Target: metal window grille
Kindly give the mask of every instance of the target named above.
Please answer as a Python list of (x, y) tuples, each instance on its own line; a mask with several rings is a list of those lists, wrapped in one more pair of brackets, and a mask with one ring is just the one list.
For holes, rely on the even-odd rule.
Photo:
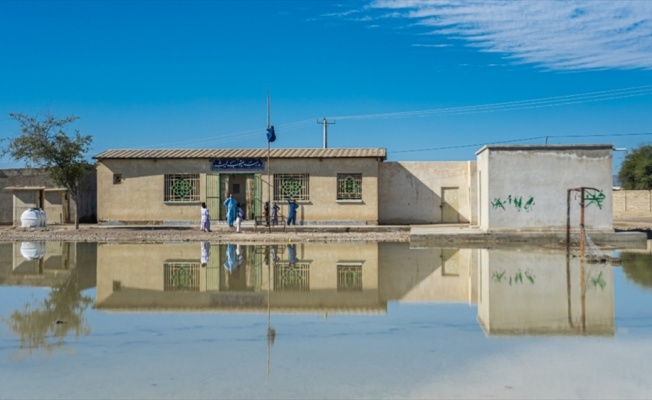
[(164, 201), (169, 202), (196, 202), (200, 201), (200, 197), (199, 174), (167, 174), (165, 177)]
[(362, 200), (362, 174), (337, 174), (337, 200)]
[(200, 278), (199, 274), (200, 270), (200, 263), (196, 262), (182, 261), (176, 261), (172, 262), (164, 262), (164, 291), (199, 291), (200, 287)]
[(299, 291), (304, 292), (310, 290), (309, 262), (303, 262), (292, 263), (282, 262), (278, 262), (274, 264), (274, 291)]
[(362, 291), (362, 264), (337, 264), (337, 291)]
[(279, 201), (285, 201), (292, 198), (298, 201), (309, 201), (309, 174), (274, 174), (274, 200)]

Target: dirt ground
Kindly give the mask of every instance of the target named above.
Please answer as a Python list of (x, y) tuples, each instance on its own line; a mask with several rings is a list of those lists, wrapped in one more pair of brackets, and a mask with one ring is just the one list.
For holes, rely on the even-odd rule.
[[(52, 225), (45, 228), (25, 228), (9, 226), (0, 226), (0, 242), (35, 241), (111, 242), (133, 242), (202, 241), (209, 241), (215, 243), (230, 242), (285, 243), (290, 240), (297, 242), (409, 242), (410, 226), (385, 227), (335, 227), (331, 226), (290, 228), (286, 231), (280, 229), (269, 232), (264, 226), (255, 230), (251, 227), (244, 227), (242, 233), (236, 233), (234, 229), (226, 227), (219, 227), (208, 233), (200, 232), (199, 227), (183, 226), (108, 226), (92, 224), (82, 224), (77, 231), (73, 225)], [(652, 237), (652, 214), (632, 216), (616, 216), (613, 221), (614, 229), (622, 230), (645, 231)]]
[(242, 233), (236, 233), (234, 228), (219, 227), (211, 232), (202, 232), (199, 227), (177, 226), (103, 226), (93, 224), (89, 225), (81, 225), (77, 231), (73, 225), (54, 225), (43, 228), (27, 228), (7, 226), (0, 226), (0, 242), (33, 241), (114, 242), (124, 242), (139, 243), (148, 242), (209, 241), (213, 243), (231, 242), (286, 243), (290, 240), (297, 242), (409, 242), (409, 227), (381, 227), (376, 230), (369, 227), (362, 229), (354, 227), (349, 229), (342, 227), (310, 228), (306, 227), (290, 228), (285, 231), (278, 229), (271, 232), (264, 228), (258, 227), (257, 231), (250, 227), (244, 227)]

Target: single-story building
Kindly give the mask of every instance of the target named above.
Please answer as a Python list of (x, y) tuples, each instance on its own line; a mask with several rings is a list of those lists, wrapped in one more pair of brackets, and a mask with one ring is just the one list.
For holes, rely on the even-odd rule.
[(514, 230), (565, 230), (569, 215), (574, 228), (578, 226), (580, 217), (578, 196), (584, 196), (585, 206), (584, 216), (587, 229), (612, 230), (612, 144), (590, 145), (486, 145), (477, 152), (475, 161), (438, 162), (387, 162), (385, 148), (337, 149), (264, 149), (130, 150), (108, 150), (97, 155), (98, 223), (198, 223), (200, 202), (206, 202), (213, 220), (225, 220), (224, 201), (230, 192), (243, 207), (247, 220), (261, 215), (264, 202), (278, 203), (286, 216), (288, 199), (294, 198), (300, 205), (297, 224), (416, 224), (463, 223), (477, 226), (486, 231)]
[(379, 223), (378, 202), (378, 182), (379, 166), (386, 158), (386, 149), (367, 149), (273, 149), (268, 153), (267, 149), (147, 150), (109, 150), (96, 155), (98, 192), (98, 223), (186, 223), (199, 220), (199, 204), (205, 201), (213, 220), (225, 220), (225, 210), (223, 203), (230, 192), (241, 205), (247, 219), (262, 215), (264, 201), (277, 202), (285, 216), (289, 200), (294, 199), (300, 205), (296, 223), (329, 223), (374, 224)]

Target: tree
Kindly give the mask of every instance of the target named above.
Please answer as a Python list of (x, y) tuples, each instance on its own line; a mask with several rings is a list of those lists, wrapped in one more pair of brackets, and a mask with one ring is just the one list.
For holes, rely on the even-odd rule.
[(70, 116), (60, 120), (49, 114), (42, 118), (29, 116), (21, 113), (10, 113), (9, 116), (20, 123), (20, 135), (14, 138), (3, 138), (2, 141), (8, 141), (8, 145), (0, 149), (0, 156), (8, 155), (16, 161), (22, 161), (29, 167), (43, 168), (54, 182), (58, 186), (66, 188), (75, 204), (74, 213), (75, 228), (79, 229), (79, 207), (80, 183), (82, 178), (95, 168), (94, 166), (85, 160), (84, 155), (88, 151), (92, 138), (77, 131), (69, 137), (66, 132), (67, 126), (77, 120), (77, 116)]
[(639, 147), (627, 154), (623, 162), (619, 171), (618, 176), (623, 188), (627, 190), (652, 190), (652, 145), (648, 144)]

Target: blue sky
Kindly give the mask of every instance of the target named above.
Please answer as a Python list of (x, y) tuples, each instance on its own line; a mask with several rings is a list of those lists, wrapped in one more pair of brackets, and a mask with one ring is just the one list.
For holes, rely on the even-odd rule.
[[(328, 126), (328, 148), (384, 147), (392, 161), (433, 160), (475, 160), (475, 153), (483, 144), (500, 143), (537, 144), (606, 143), (629, 149), (652, 141), (652, 1), (421, 1), (417, 0), (297, 1), (15, 1), (0, 1), (1, 70), (0, 81), (0, 138), (18, 134), (18, 124), (7, 115), (12, 111), (33, 115), (80, 116), (72, 128), (94, 137), (89, 157), (107, 149), (146, 148), (264, 148), (267, 119), (266, 94), (271, 96), (271, 120), (279, 136), (273, 147), (322, 148), (322, 117), (336, 123)], [(0, 169), (22, 165), (6, 158), (0, 159)], [(616, 169), (625, 153), (614, 153)]]

